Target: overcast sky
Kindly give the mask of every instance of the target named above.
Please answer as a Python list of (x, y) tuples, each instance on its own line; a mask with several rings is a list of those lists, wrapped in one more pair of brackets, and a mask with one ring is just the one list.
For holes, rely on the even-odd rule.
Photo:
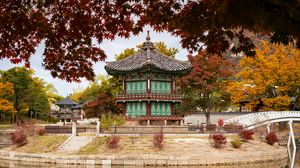
[[(182, 49), (180, 42), (180, 38), (172, 36), (171, 34), (166, 32), (158, 33), (154, 31), (148, 27), (146, 27), (143, 32), (136, 36), (132, 36), (128, 39), (122, 38), (117, 38), (113, 41), (109, 41), (107, 40), (100, 44), (101, 48), (105, 51), (108, 57), (105, 61), (113, 61), (116, 54), (121, 53), (124, 49), (129, 48), (136, 47), (136, 45), (144, 42), (147, 34), (147, 30), (150, 30), (151, 41), (154, 42), (162, 41), (169, 47), (173, 47), (177, 48), (180, 52), (176, 55), (176, 59), (183, 60), (187, 60), (187, 56), (188, 52), (184, 49)], [(76, 89), (85, 87), (89, 85), (89, 81), (83, 79), (81, 83), (74, 83), (76, 82), (69, 83), (63, 80), (58, 79), (51, 76), (49, 71), (45, 70), (42, 66), (42, 55), (44, 50), (44, 46), (42, 43), (37, 49), (36, 53), (32, 56), (30, 60), (31, 64), (31, 68), (35, 70), (35, 76), (41, 78), (47, 82), (53, 84), (61, 96), (66, 96), (71, 93)], [(9, 61), (4, 59), (5, 60), (0, 60), (0, 70), (7, 70), (13, 67), (22, 66), (22, 64), (13, 64)], [(99, 62), (94, 65), (94, 71), (96, 75), (103, 74), (107, 74), (104, 68), (105, 62)]]

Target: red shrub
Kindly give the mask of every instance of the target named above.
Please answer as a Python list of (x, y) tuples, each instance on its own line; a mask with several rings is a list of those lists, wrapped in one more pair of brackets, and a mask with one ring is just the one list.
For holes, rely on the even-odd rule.
[(153, 136), (153, 145), (159, 149), (161, 150), (163, 148), (164, 142), (163, 144), (164, 139), (164, 135), (162, 131), (160, 133)]
[(223, 127), (224, 123), (224, 120), (223, 119), (219, 119), (218, 121), (218, 125), (219, 127)]
[(254, 132), (251, 130), (244, 130), (240, 132), (239, 135), (241, 137), (241, 141), (242, 140), (246, 142), (250, 140), (251, 140), (255, 139), (253, 137)]
[(277, 136), (275, 132), (269, 132), (271, 133), (267, 134), (265, 138), (268, 144), (271, 145), (272, 145), (276, 142), (278, 142), (278, 140)]
[(40, 136), (43, 136), (45, 133), (45, 128), (44, 127), (40, 127), (36, 129), (36, 133)]
[(220, 148), (227, 143), (226, 137), (222, 134), (216, 133), (218, 134), (210, 134), (209, 136), (209, 140), (213, 140), (213, 146), (216, 148)]
[(106, 142), (107, 147), (110, 148), (116, 148), (118, 145), (120, 141), (120, 137), (118, 136), (110, 136), (112, 137), (107, 137)]
[(26, 144), (28, 141), (27, 142), (27, 137), (25, 133), (23, 133), (25, 132), (19, 129), (17, 129), (12, 135), (11, 139), (13, 143), (14, 144), (18, 146), (22, 146)]
[(31, 122), (22, 122), (24, 123), (20, 123), (18, 126), (18, 129), (22, 129), (25, 135), (26, 134), (28, 136), (34, 136), (36, 128), (35, 125), (35, 123)]

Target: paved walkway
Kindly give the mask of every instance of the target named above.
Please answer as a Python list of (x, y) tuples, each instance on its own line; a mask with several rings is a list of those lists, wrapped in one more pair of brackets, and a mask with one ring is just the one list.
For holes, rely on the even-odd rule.
[(94, 137), (92, 136), (73, 136), (67, 140), (68, 141), (64, 143), (64, 144), (59, 147), (58, 151), (61, 152), (66, 152), (77, 151), (79, 150), (86, 145), (92, 141)]

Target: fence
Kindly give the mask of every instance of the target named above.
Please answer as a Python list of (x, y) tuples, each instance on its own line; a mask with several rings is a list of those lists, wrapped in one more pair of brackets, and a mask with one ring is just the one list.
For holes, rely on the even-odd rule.
[[(70, 126), (45, 126), (45, 129), (46, 133), (61, 134), (71, 134), (72, 132), (72, 127)], [(76, 128), (76, 132), (79, 133), (94, 133), (96, 132), (96, 128), (87, 127), (83, 126), (77, 126)]]
[[(100, 133), (109, 134), (153, 134), (158, 133), (162, 130), (164, 134), (188, 134), (209, 133), (221, 131), (219, 130), (216, 125), (200, 125), (198, 126), (145, 126), (135, 126), (111, 127), (107, 129), (100, 128)], [(46, 133), (64, 134), (68, 134), (72, 133), (72, 127), (70, 126), (45, 126)], [(96, 126), (92, 127), (88, 126), (77, 126), (77, 133), (96, 133)], [(230, 126), (231, 125), (227, 126), (224, 126), (221, 130), (229, 133), (233, 133), (241, 131), (244, 128), (241, 126), (234, 126), (236, 125)]]

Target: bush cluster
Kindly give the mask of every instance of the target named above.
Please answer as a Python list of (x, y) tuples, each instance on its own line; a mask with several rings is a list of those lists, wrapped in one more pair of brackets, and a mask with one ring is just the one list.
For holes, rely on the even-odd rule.
[(11, 139), (13, 144), (17, 145), (18, 147), (21, 146), (25, 145), (28, 142), (27, 137), (37, 135), (41, 136), (45, 134), (45, 128), (43, 127), (36, 127), (35, 123), (33, 122), (21, 122), (23, 123), (19, 123), (18, 126), (15, 131), (12, 135)]
[(219, 119), (217, 123), (218, 123), (218, 127), (223, 127), (224, 125), (224, 120), (223, 119)]
[(39, 136), (43, 136), (45, 133), (45, 128), (43, 127), (38, 127), (37, 129), (36, 127), (36, 132)]
[(226, 138), (223, 134), (217, 133), (215, 134), (210, 134), (209, 137), (210, 142), (212, 139), (212, 143), (215, 148), (220, 148), (224, 146), (227, 142)]
[(13, 144), (17, 145), (18, 147), (21, 146), (25, 145), (28, 141), (27, 140), (27, 136), (23, 130), (19, 129), (17, 129), (12, 135), (11, 139)]
[(125, 116), (120, 114), (121, 115), (114, 115), (110, 112), (106, 114), (104, 114), (102, 115), (100, 120), (101, 122), (101, 128), (105, 130), (109, 130), (110, 128), (110, 127), (114, 126), (115, 123), (115, 126), (121, 126), (125, 124), (126, 123), (126, 119)]
[(243, 143), (240, 139), (239, 137), (235, 137), (235, 139), (231, 141), (231, 143), (232, 147), (236, 148), (240, 148), (241, 147)]
[(253, 140), (254, 138), (253, 139), (254, 132), (251, 130), (244, 130), (240, 132), (239, 135), (242, 141), (248, 142), (249, 140)]
[(159, 133), (154, 135), (153, 138), (153, 145), (157, 148), (161, 150), (163, 148), (164, 144), (164, 135), (162, 131)]
[(119, 143), (121, 138), (118, 136), (112, 135), (114, 136), (108, 137), (106, 139), (106, 143), (107, 147), (113, 149), (117, 147)]
[(278, 142), (278, 138), (275, 132), (269, 132), (271, 133), (267, 134), (265, 138), (268, 144), (271, 145), (272, 145), (276, 142)]

